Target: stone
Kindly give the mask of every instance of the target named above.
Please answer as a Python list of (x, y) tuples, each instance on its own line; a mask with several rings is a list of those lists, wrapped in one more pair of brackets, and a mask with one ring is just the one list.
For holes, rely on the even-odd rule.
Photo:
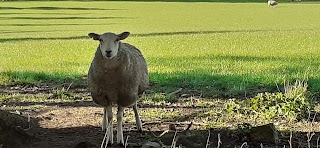
[(278, 132), (275, 127), (273, 123), (272, 123), (264, 125), (251, 128), (249, 133), (250, 137), (251, 140), (254, 141), (263, 143), (267, 143), (278, 144), (279, 142)]

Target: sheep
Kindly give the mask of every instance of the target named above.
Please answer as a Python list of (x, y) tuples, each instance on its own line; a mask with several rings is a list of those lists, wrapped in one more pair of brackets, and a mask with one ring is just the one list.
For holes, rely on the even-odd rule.
[(275, 7), (279, 4), (274, 0), (268, 0), (268, 7), (273, 6), (271, 7)]
[(137, 129), (142, 133), (142, 124), (138, 113), (137, 102), (139, 98), (143, 95), (149, 84), (148, 70), (146, 61), (141, 52), (141, 51), (134, 46), (127, 43), (123, 43), (120, 41), (125, 39), (129, 36), (130, 32), (125, 32), (118, 34), (108, 32), (103, 34), (89, 33), (88, 36), (94, 40), (100, 41), (89, 69), (88, 72), (88, 84), (92, 99), (95, 103), (104, 107), (104, 111), (102, 125), (103, 132), (107, 128), (107, 134), (110, 139), (106, 139), (106, 144), (113, 144), (113, 134), (112, 119), (113, 119), (112, 106), (113, 102), (118, 105), (117, 118), (117, 144), (124, 145), (122, 124), (124, 108), (127, 107), (132, 106), (134, 111)]

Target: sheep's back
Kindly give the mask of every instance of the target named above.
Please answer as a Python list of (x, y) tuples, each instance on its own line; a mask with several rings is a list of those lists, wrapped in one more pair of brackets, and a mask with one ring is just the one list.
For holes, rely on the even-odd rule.
[(131, 60), (130, 61), (129, 63), (133, 66), (133, 69), (130, 71), (134, 71), (136, 74), (136, 78), (138, 86), (138, 93), (139, 95), (143, 93), (149, 86), (148, 68), (147, 65), (146, 61), (140, 50), (134, 46), (130, 44), (126, 43), (122, 43), (120, 46), (120, 49), (124, 50), (124, 52), (128, 53), (125, 55), (131, 55), (127, 58)]

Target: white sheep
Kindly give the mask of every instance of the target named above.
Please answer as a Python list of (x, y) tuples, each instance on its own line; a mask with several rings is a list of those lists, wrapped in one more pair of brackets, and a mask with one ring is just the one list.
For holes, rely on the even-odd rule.
[(268, 0), (268, 4), (267, 2), (269, 8), (271, 6), (274, 7), (275, 7), (279, 4), (274, 0)]
[(133, 106), (137, 128), (140, 131), (142, 131), (142, 124), (137, 109), (137, 102), (140, 97), (149, 86), (149, 81), (147, 64), (141, 52), (135, 46), (125, 43), (119, 42), (128, 37), (130, 33), (128, 32), (124, 32), (120, 34), (108, 33), (101, 34), (91, 33), (87, 34), (91, 39), (100, 41), (100, 42), (88, 72), (88, 83), (90, 92), (94, 102), (104, 107), (104, 112), (102, 126), (102, 130), (108, 130), (107, 134), (110, 139), (106, 139), (106, 144), (113, 144), (113, 133), (112, 120), (113, 118), (112, 107), (113, 102), (118, 105), (117, 118), (117, 144), (124, 144), (122, 124), (124, 108), (126, 107)]

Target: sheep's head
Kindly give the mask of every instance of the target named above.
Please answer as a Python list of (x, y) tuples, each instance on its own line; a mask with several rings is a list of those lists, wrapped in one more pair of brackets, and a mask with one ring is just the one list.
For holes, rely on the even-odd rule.
[(101, 51), (102, 56), (107, 59), (110, 59), (116, 56), (118, 52), (119, 47), (119, 43), (121, 39), (122, 40), (128, 37), (130, 33), (128, 32), (124, 32), (120, 34), (109, 33), (99, 34), (93, 33), (89, 33), (88, 36), (94, 40), (98, 40), (100, 42), (99, 46)]

